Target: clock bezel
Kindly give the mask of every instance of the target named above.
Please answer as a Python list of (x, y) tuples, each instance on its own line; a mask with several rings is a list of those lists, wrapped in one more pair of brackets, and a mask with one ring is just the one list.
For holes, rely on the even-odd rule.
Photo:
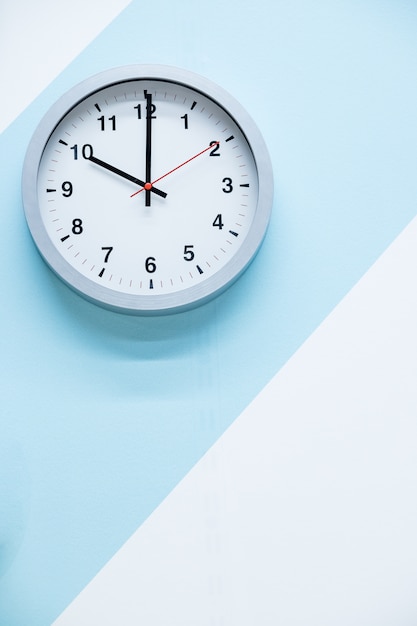
[[(24, 162), (22, 178), (22, 190), (23, 204), (27, 223), (33, 239), (41, 255), (49, 267), (72, 289), (87, 300), (111, 310), (128, 314), (145, 315), (176, 313), (198, 306), (219, 295), (234, 283), (247, 268), (256, 255), (265, 236), (271, 215), (273, 196), (273, 171), (268, 151), (262, 135), (252, 118), (238, 101), (220, 86), (195, 73), (175, 67), (162, 65), (130, 65), (110, 69), (90, 77), (73, 87), (56, 101), (41, 120), (29, 144)], [(212, 100), (228, 114), (240, 128), (252, 152), (257, 170), (258, 182), (258, 199), (254, 217), (249, 232), (233, 257), (215, 273), (196, 285), (170, 293), (145, 295), (120, 292), (99, 284), (83, 275), (62, 256), (48, 235), (40, 212), (37, 183), (39, 167), (43, 152), (52, 133), (67, 114), (83, 100), (109, 86), (135, 80), (146, 80), (166, 81), (188, 87)]]

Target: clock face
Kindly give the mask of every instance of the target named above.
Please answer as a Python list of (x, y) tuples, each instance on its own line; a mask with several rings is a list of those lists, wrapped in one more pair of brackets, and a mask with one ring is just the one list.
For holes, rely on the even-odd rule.
[(137, 66), (117, 69), (89, 79), (69, 92), (54, 106), (41, 123), (28, 149), (23, 176), (23, 198), (28, 224), (39, 250), (53, 270), (76, 291), (97, 303), (116, 310), (132, 313), (156, 313), (175, 312), (203, 302), (222, 291), (243, 271), (255, 254), (267, 228), (272, 200), (272, 173), (266, 149), (258, 130), (245, 111), (223, 90), (199, 77), (180, 70), (156, 66)]

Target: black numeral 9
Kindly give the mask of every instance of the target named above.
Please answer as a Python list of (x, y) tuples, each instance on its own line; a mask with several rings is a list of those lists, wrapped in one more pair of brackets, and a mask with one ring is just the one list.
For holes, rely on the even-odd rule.
[(63, 182), (61, 187), (62, 189), (62, 195), (65, 197), (69, 197), (72, 195), (73, 191), (73, 186), (71, 182), (70, 181), (67, 181)]

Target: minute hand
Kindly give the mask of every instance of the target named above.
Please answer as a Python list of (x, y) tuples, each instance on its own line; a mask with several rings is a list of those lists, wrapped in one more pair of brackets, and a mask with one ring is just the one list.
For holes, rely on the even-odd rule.
[[(152, 136), (152, 95), (145, 90), (145, 95), (147, 103), (146, 110), (146, 154), (145, 158), (146, 174), (146, 182), (149, 183), (151, 182), (151, 158)], [(148, 184), (145, 188), (145, 206), (151, 206), (151, 197), (150, 195), (151, 189)]]
[[(131, 175), (108, 163), (103, 161), (92, 155), (88, 159), (97, 165), (102, 167), (144, 188), (146, 183), (136, 177)], [(151, 191), (156, 194), (164, 198), (168, 195), (159, 189), (152, 186)]]

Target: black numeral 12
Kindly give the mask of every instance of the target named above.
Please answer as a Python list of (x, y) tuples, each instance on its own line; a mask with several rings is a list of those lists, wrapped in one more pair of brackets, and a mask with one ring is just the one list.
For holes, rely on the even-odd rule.
[[(137, 109), (138, 119), (142, 119), (142, 108), (141, 104), (139, 104), (133, 107), (136, 111)], [(156, 115), (153, 114), (156, 112), (156, 105), (154, 104), (152, 104), (150, 109), (151, 117), (152, 119), (156, 119)]]

